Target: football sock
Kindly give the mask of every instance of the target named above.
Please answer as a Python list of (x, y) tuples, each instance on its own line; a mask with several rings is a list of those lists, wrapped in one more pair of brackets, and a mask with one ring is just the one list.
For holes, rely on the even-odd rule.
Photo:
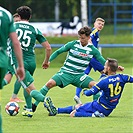
[[(43, 88), (42, 87), (40, 91), (41, 93), (42, 94), (45, 96), (47, 93), (49, 89), (48, 90), (47, 86), (44, 85)], [(40, 102), (36, 100), (34, 104), (37, 106), (39, 103)]]
[(18, 97), (17, 96), (16, 94), (12, 94), (12, 98), (14, 99)]
[(14, 85), (14, 92), (12, 93), (17, 94), (18, 94), (19, 91), (21, 87), (21, 84), (17, 79)]
[(30, 93), (30, 94), (36, 101), (40, 102), (44, 102), (45, 97), (44, 94), (43, 96), (41, 92), (40, 94), (40, 92), (36, 90), (32, 90)]
[(31, 109), (32, 107), (32, 97), (28, 94), (26, 90), (24, 88), (24, 96), (26, 103), (27, 109)]
[(98, 99), (100, 96), (100, 92), (96, 93), (98, 94), (93, 95), (93, 100), (98, 100)]
[(80, 99), (80, 94), (82, 90), (82, 88), (77, 87), (76, 90), (76, 94)]
[(73, 106), (67, 106), (69, 107), (62, 108), (58, 108), (57, 112), (58, 110), (58, 114), (63, 113), (65, 113), (70, 114), (73, 110)]
[(8, 84), (7, 80), (5, 78), (2, 82), (2, 86), (4, 86)]
[(45, 85), (44, 84), (43, 88), (41, 88), (40, 92), (45, 96), (48, 92), (49, 90), (47, 86)]

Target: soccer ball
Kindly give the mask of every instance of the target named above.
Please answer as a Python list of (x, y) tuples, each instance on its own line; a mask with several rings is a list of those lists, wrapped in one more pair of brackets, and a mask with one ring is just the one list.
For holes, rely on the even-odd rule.
[(7, 114), (11, 116), (15, 116), (19, 113), (20, 109), (19, 105), (15, 102), (8, 102), (5, 107), (5, 110)]

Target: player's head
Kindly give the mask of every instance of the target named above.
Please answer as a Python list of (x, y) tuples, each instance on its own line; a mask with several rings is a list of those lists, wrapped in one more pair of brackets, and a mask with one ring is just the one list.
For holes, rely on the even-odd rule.
[(32, 12), (31, 8), (30, 8), (27, 6), (22, 6), (18, 8), (17, 8), (16, 12), (20, 15), (21, 20), (29, 20), (31, 18)]
[(105, 22), (106, 21), (102, 18), (98, 17), (98, 19), (97, 17), (94, 23), (94, 27), (99, 31), (101, 31), (103, 29)]
[(19, 14), (17, 13), (16, 12), (13, 16), (14, 22), (17, 22), (21, 20)]
[(90, 27), (86, 26), (84, 27), (82, 27), (78, 32), (79, 39), (82, 45), (85, 46), (88, 44), (88, 40), (90, 39), (91, 29)]
[(118, 68), (118, 61), (115, 59), (108, 58), (105, 64), (104, 68), (104, 72), (107, 74), (112, 73), (116, 73), (116, 72)]

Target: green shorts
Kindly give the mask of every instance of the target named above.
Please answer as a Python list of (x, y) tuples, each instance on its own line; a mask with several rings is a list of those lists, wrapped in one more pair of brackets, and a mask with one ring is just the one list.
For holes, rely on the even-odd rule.
[(36, 64), (35, 61), (29, 61), (31, 62), (24, 61), (24, 68), (29, 71), (32, 76), (33, 76), (34, 72), (36, 68)]
[(5, 67), (1, 68), (0, 69), (0, 89), (4, 88), (3, 87), (3, 80), (7, 70), (7, 68)]
[(56, 83), (56, 85), (62, 88), (63, 88), (68, 85), (71, 84), (77, 87), (84, 88), (88, 88), (90, 82), (95, 80), (92, 79), (92, 78), (85, 74), (84, 73), (80, 74), (75, 74), (59, 71), (61, 72), (57, 72), (52, 78)]
[(15, 72), (12, 65), (10, 64), (8, 65), (7, 74), (10, 73), (12, 75), (16, 74), (15, 73)]

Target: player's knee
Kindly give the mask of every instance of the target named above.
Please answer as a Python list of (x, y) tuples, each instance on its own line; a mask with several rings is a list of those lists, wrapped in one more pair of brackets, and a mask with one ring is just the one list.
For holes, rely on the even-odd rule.
[(97, 83), (95, 81), (91, 81), (88, 86), (90, 88), (91, 88)]
[(52, 87), (56, 86), (56, 82), (52, 79), (50, 79), (46, 84), (46, 85), (48, 88), (52, 88)]

